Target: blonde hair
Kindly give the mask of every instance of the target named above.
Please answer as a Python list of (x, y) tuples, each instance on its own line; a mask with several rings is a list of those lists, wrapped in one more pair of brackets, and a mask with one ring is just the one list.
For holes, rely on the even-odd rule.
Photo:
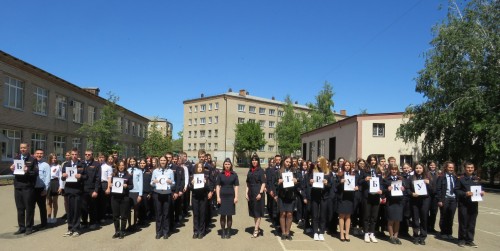
[(328, 175), (329, 173), (330, 175), (330, 168), (325, 157), (321, 156), (318, 157), (319, 166), (324, 174)]

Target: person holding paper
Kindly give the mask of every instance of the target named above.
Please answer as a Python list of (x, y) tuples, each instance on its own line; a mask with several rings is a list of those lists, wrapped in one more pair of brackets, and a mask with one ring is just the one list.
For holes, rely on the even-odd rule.
[(351, 214), (354, 212), (355, 194), (358, 190), (357, 182), (359, 181), (359, 177), (358, 173), (354, 170), (352, 162), (344, 161), (343, 167), (339, 170), (339, 177), (340, 181), (337, 186), (337, 191), (339, 200), (338, 204), (337, 211), (339, 215), (339, 220), (340, 238), (341, 242), (345, 241), (350, 242), (350, 235), (349, 237), (351, 222)]
[(101, 163), (100, 163), (94, 159), (93, 151), (88, 149), (85, 152), (85, 156), (82, 164), (86, 174), (82, 179), (84, 188), (82, 198), (82, 210), (81, 217), (82, 221), (81, 225), (85, 227), (89, 227), (90, 230), (95, 230), (99, 227), (98, 212), (98, 194), (100, 189), (101, 183)]
[(114, 170), (111, 181), (111, 204), (112, 208), (115, 233), (111, 238), (116, 238), (123, 239), (125, 235), (125, 231), (127, 223), (131, 208), (129, 195), (130, 191), (134, 188), (134, 184), (131, 176), (126, 169), (126, 165), (125, 161), (119, 161), (116, 169)]
[(414, 169), (414, 174), (411, 180), (413, 184), (410, 187), (412, 196), (410, 202), (413, 219), (413, 243), (416, 245), (426, 245), (425, 240), (427, 236), (427, 229), (428, 225), (427, 222), (429, 213), (430, 199), (428, 192), (431, 190), (430, 177), (428, 174), (427, 168), (421, 163), (416, 163)]
[(152, 187), (150, 183), (152, 176), (152, 171), (149, 167), (146, 159), (141, 159), (139, 162), (139, 166), (142, 173), (143, 181), (143, 196), (141, 201), (139, 204), (139, 220), (138, 224), (143, 225), (150, 221), (153, 217), (154, 212), (153, 209), (152, 191), (153, 191)]
[[(409, 229), (412, 224), (412, 212), (410, 202), (411, 196), (412, 198), (411, 191), (407, 191), (407, 193), (403, 193), (403, 219), (400, 224), (399, 236), (410, 237), (409, 233)], [(404, 182), (405, 180), (410, 189), (412, 185), (411, 183), (413, 182), (411, 181), (413, 173), (411, 165), (408, 163), (404, 163), (402, 167), (402, 170), (401, 177), (402, 175)]]
[(172, 170), (168, 168), (166, 155), (159, 158), (159, 164), (158, 168), (154, 170), (152, 176), (150, 184), (153, 186), (153, 201), (155, 206), (156, 218), (156, 239), (164, 238), (162, 239), (168, 239), (169, 229), (170, 226), (169, 209), (172, 203), (172, 196), (173, 186), (175, 186), (175, 179), (174, 174)]
[[(480, 179), (474, 174), (475, 170), (475, 166), (470, 162), (464, 162), (464, 174), (458, 181), (455, 187), (454, 191), (458, 199), (458, 221), (459, 223), (458, 240), (459, 247), (468, 246), (477, 248), (479, 246), (473, 242), (474, 240), (476, 221), (478, 214), (478, 201), (472, 201), (471, 198), (474, 194), (474, 192), (470, 190), (472, 186), (480, 186)], [(484, 192), (480, 192), (480, 196), (484, 196)]]
[(399, 172), (399, 168), (397, 164), (389, 164), (388, 170), (390, 174), (383, 180), (383, 192), (385, 193), (386, 201), (385, 213), (388, 221), (389, 243), (401, 245), (402, 244), (398, 237), (400, 225), (400, 223), (403, 219), (403, 204), (404, 198), (403, 194), (408, 192), (409, 185), (407, 181), (401, 176)]
[[(79, 230), (80, 222), (83, 188), (83, 179), (81, 178), (85, 176), (85, 171), (79, 159), (79, 153), (77, 148), (71, 149), (70, 158), (72, 158), (63, 165), (62, 174), (62, 181), (66, 181), (64, 189), (64, 195), (67, 199), (68, 203), (67, 219), (68, 227), (68, 231), (62, 237), (76, 237), (80, 236)], [(72, 177), (76, 180), (71, 180)]]
[(455, 172), (455, 164), (450, 161), (446, 161), (443, 165), (443, 170), (442, 174), (438, 177), (436, 190), (437, 195), (436, 196), (438, 200), (438, 204), (440, 211), (440, 219), (439, 223), (440, 229), (440, 239), (452, 239), (453, 229), (453, 220), (456, 212), (457, 204), (457, 199), (455, 194), (454, 189), (458, 181)]
[(377, 157), (374, 155), (369, 155), (367, 159), (368, 164), (365, 169), (361, 171), (358, 185), (361, 187), (362, 195), (361, 199), (363, 212), (363, 224), (365, 236), (364, 237), (364, 241), (367, 243), (374, 242), (372, 243), (377, 243), (378, 241), (375, 237), (374, 233), (376, 225), (376, 221), (378, 216), (378, 212), (381, 198), (382, 191), (380, 188), (380, 182), (382, 179), (382, 173), (379, 172), (377, 168)]
[[(324, 235), (326, 226), (327, 216), (327, 211), (330, 193), (330, 189), (333, 183), (331, 173), (325, 157), (320, 156), (314, 168), (307, 178), (309, 180), (308, 185), (312, 187), (311, 190), (311, 200), (312, 222), (314, 237), (314, 241), (324, 241)], [(318, 185), (314, 185), (318, 183)]]
[(312, 171), (315, 165), (309, 161), (303, 161), (299, 163), (300, 169), (297, 173), (297, 177), (299, 184), (301, 188), (301, 193), (297, 197), (297, 212), (299, 220), (298, 223), (298, 227), (305, 229), (305, 234), (310, 234), (312, 231), (310, 220), (310, 191), (309, 180), (306, 179)]
[[(290, 230), (292, 222), (293, 212), (296, 206), (296, 193), (298, 189), (300, 193), (300, 187), (296, 175), (292, 167), (292, 161), (291, 157), (285, 157), (282, 164), (280, 169), (276, 173), (276, 181), (275, 185), (278, 198), (278, 203), (279, 216), (281, 232), (282, 232), (281, 239), (284, 240), (293, 240), (290, 234)], [(288, 187), (285, 183), (290, 184), (293, 186)]]
[[(223, 163), (223, 172), (219, 173), (219, 174), (216, 180), (216, 186), (217, 204), (220, 205), (219, 212), (220, 216), (220, 222), (222, 230), (221, 237), (223, 239), (228, 239), (231, 237), (232, 217), (236, 213), (235, 206), (238, 201), (238, 196), (239, 180), (237, 174), (233, 170), (233, 166), (230, 159), (227, 157)], [(225, 227), (227, 222), (227, 228)]]
[[(202, 239), (206, 232), (206, 210), (208, 198), (208, 193), (213, 190), (213, 184), (210, 180), (210, 175), (209, 171), (204, 169), (203, 163), (196, 163), (193, 169), (193, 175), (191, 175), (189, 184), (189, 188), (191, 191), (191, 200), (193, 215), (193, 239)], [(195, 185), (201, 183), (204, 185), (199, 188), (195, 188)]]
[(139, 218), (139, 205), (143, 198), (143, 175), (142, 171), (138, 166), (137, 158), (134, 157), (129, 159), (129, 167), (127, 171), (132, 178), (133, 182), (133, 188), (129, 190), (129, 194), (131, 206), (134, 212), (132, 219), (130, 212), (128, 218), (129, 222), (129, 226), (127, 230), (138, 230), (137, 222)]
[(254, 231), (251, 238), (257, 238), (261, 233), (260, 224), (261, 220), (264, 215), (264, 194), (266, 183), (266, 178), (264, 170), (260, 166), (260, 160), (257, 155), (253, 155), (251, 159), (251, 167), (248, 172), (246, 182), (247, 186), (246, 191), (246, 198), (248, 202), (248, 208), (250, 217), (254, 218)]
[(22, 161), (21, 166), (21, 173), (16, 175), (16, 164), (11, 165), (10, 169), (14, 172), (14, 193), (17, 212), (17, 217), (19, 229), (13, 234), (17, 235), (22, 234), (28, 235), (33, 233), (35, 202), (34, 188), (37, 178), (39, 172), (37, 159), (30, 155), (29, 151), (30, 147), (28, 143), (20, 143), (20, 155), (14, 159)]
[(47, 197), (47, 223), (52, 224), (57, 223), (58, 201), (58, 196), (62, 193), (63, 185), (61, 179), (61, 167), (57, 158), (56, 154), (53, 153), (48, 156), (48, 161), (50, 164), (50, 182), (49, 191)]

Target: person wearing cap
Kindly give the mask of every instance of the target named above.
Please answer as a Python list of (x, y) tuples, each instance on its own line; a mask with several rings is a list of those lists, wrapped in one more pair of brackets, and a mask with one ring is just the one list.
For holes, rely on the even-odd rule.
[[(221, 237), (223, 239), (228, 239), (231, 237), (232, 217), (235, 213), (235, 206), (238, 201), (238, 192), (239, 182), (237, 174), (233, 170), (233, 166), (230, 159), (226, 158), (223, 164), (223, 172), (220, 173), (216, 181), (216, 186), (217, 204), (220, 205), (219, 214), (221, 215), (220, 220), (222, 230)], [(226, 221), (227, 223), (227, 230), (226, 227)]]

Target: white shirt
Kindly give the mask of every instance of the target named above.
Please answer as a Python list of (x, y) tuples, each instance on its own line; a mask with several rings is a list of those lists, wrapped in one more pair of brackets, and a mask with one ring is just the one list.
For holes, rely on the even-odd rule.
[(101, 166), (101, 182), (108, 181), (112, 176), (113, 168), (109, 165), (106, 163), (102, 165)]

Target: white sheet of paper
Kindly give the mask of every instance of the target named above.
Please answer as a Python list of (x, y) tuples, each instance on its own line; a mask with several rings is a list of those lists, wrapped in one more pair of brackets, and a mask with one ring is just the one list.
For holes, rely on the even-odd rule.
[(294, 186), (293, 177), (293, 173), (291, 172), (283, 172), (282, 174), (283, 184), (283, 188), (287, 188), (292, 187)]
[(123, 192), (123, 187), (125, 180), (126, 179), (114, 177), (112, 181), (113, 182), (112, 187), (112, 193), (117, 193), (122, 194)]
[(419, 195), (428, 195), (426, 185), (424, 180), (414, 180), (413, 182), (415, 193)]
[(396, 180), (398, 181), (392, 181), (391, 184), (392, 188), (391, 192), (391, 196), (403, 196), (403, 191), (401, 189), (402, 185), (402, 181), (400, 180)]
[(369, 192), (372, 193), (377, 193), (380, 189), (380, 181), (379, 177), (371, 177), (370, 182), (370, 188)]
[(480, 186), (471, 186), (470, 189), (473, 194), (471, 198), (472, 201), (475, 202), (483, 201), (481, 194), (482, 190), (482, 187)]
[(77, 182), (77, 178), (75, 176), (77, 173), (77, 167), (66, 167), (66, 174), (68, 175), (66, 179), (66, 182)]
[(313, 183), (313, 187), (318, 188), (324, 188), (324, 184), (323, 181), (324, 177), (324, 173), (320, 172), (316, 172), (314, 173), (313, 174), (313, 178), (314, 182)]
[(25, 174), (24, 170), (24, 166), (25, 164), (23, 160), (14, 160), (14, 173), (12, 174), (17, 175), (23, 175)]
[(196, 189), (203, 188), (205, 186), (204, 179), (204, 174), (194, 174), (193, 177), (193, 184), (194, 182), (193, 188)]
[(354, 191), (356, 185), (355, 182), (355, 176), (349, 175), (344, 177), (344, 191)]
[(167, 179), (168, 179), (166, 175), (160, 175), (158, 178), (159, 183), (156, 183), (156, 189), (159, 190), (169, 190), (171, 185), (167, 184)]

